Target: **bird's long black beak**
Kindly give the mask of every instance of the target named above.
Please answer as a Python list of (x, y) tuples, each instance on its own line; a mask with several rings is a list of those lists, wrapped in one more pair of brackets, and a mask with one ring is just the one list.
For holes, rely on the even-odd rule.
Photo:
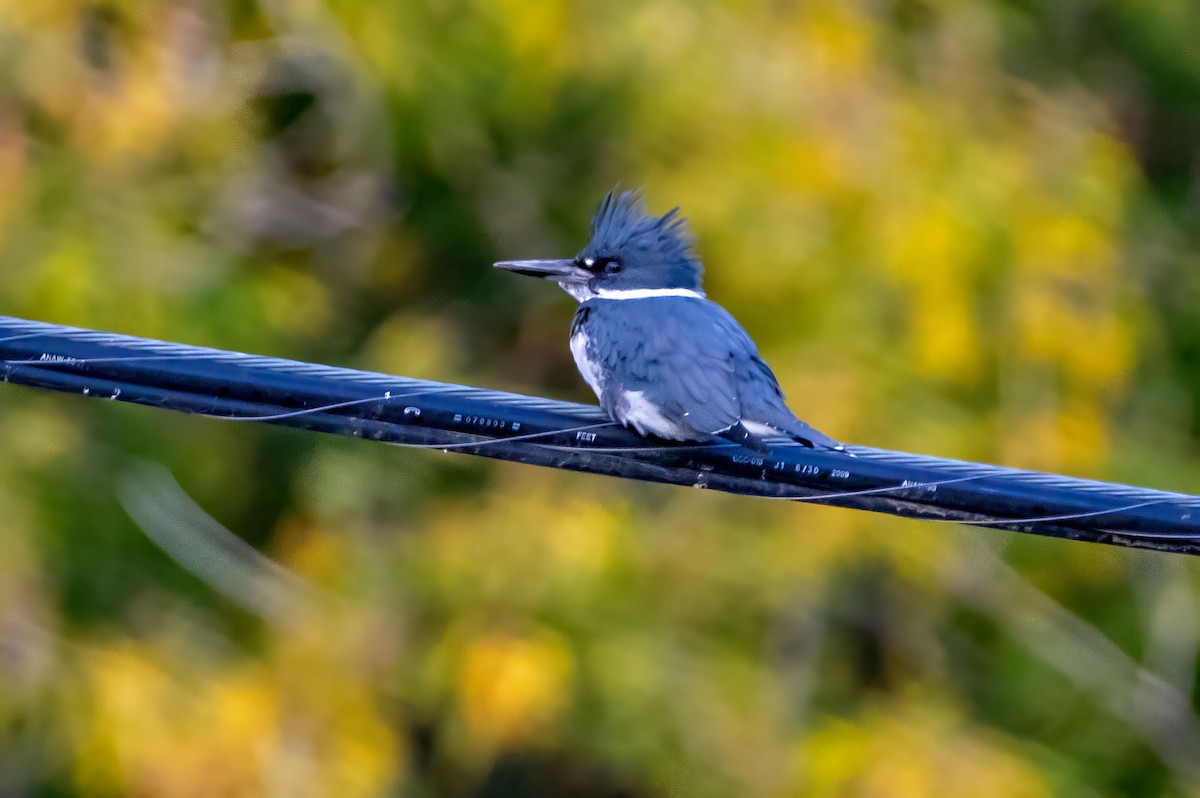
[(527, 260), (505, 261), (495, 263), (494, 268), (511, 271), (519, 274), (553, 280), (559, 282), (585, 282), (595, 276), (575, 263), (572, 259), (549, 259), (547, 260)]

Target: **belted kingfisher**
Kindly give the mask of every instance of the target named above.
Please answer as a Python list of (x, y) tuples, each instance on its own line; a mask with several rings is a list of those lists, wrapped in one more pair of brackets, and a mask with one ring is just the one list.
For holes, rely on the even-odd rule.
[(592, 219), (588, 244), (572, 259), (502, 261), (494, 267), (555, 281), (580, 303), (571, 326), (570, 347), (578, 368), (609, 417), (641, 434), (674, 441), (707, 441), (721, 437), (762, 453), (768, 450), (762, 438), (783, 435), (811, 448), (842, 451), (843, 446), (795, 417), (787, 407), (776, 377), (759, 355), (750, 337), (726, 310), (705, 298), (701, 285), (702, 268), (678, 207), (659, 217), (647, 215), (639, 192), (611, 192), (604, 198)]

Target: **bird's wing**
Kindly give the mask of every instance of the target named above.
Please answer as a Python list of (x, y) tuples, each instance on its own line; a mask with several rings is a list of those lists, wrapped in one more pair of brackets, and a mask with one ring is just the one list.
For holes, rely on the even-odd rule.
[[(842, 450), (843, 446), (833, 439), (797, 418), (788, 407), (782, 390), (772, 370), (758, 354), (751, 341), (748, 354), (737, 365), (737, 380), (741, 405), (741, 418), (746, 421), (764, 423), (799, 442), (814, 448)], [(736, 326), (731, 316), (728, 321)]]
[(595, 340), (595, 351), (612, 379), (603, 403), (610, 414), (616, 413), (624, 391), (640, 392), (668, 421), (701, 438), (727, 429), (739, 421), (741, 408), (738, 394), (737, 363), (754, 349), (747, 336), (733, 322), (737, 334), (731, 335), (723, 318), (729, 315), (708, 301), (673, 298), (658, 298), (635, 301), (607, 302), (600, 313), (594, 313), (587, 334)]
[(839, 443), (797, 418), (788, 407), (782, 390), (774, 373), (759, 355), (753, 342), (732, 316), (722, 308), (712, 304), (716, 324), (721, 328), (724, 338), (730, 341), (735, 373), (734, 378), (740, 403), (739, 417), (742, 421), (763, 423), (806, 445), (817, 448), (843, 449)]

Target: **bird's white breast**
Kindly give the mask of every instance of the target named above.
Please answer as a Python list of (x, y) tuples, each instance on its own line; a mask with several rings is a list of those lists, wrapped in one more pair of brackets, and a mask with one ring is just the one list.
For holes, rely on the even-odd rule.
[(589, 351), (589, 341), (586, 333), (580, 331), (571, 336), (570, 343), (570, 348), (578, 369), (586, 382), (596, 394), (598, 398), (602, 397), (604, 387), (604, 377), (603, 372), (599, 364), (591, 359)]

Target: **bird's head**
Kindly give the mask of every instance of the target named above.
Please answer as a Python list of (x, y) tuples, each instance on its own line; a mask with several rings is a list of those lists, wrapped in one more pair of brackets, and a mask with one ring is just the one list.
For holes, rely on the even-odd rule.
[(616, 297), (631, 291), (641, 292), (671, 290), (701, 294), (701, 265), (692, 248), (693, 242), (677, 207), (661, 216), (651, 216), (645, 212), (642, 198), (638, 192), (610, 192), (603, 200), (592, 218), (589, 241), (575, 257), (570, 259), (510, 261), (496, 263), (494, 267), (519, 273), (553, 280), (580, 301), (607, 294)]

